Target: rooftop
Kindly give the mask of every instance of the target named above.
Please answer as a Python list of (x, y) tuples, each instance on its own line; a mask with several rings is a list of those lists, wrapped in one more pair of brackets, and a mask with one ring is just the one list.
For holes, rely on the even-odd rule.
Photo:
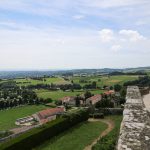
[(40, 118), (41, 119), (45, 119), (51, 116), (64, 112), (64, 108), (52, 108), (44, 110), (38, 112), (37, 114)]

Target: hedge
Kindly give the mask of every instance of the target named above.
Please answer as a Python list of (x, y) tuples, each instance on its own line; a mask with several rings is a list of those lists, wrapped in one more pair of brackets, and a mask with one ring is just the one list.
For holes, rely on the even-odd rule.
[(0, 150), (30, 150), (46, 141), (62, 132), (71, 127), (83, 121), (85, 121), (88, 119), (89, 115), (89, 114), (88, 110), (80, 110), (74, 113), (70, 114), (69, 114), (57, 119), (46, 124), (38, 128), (35, 128), (19, 136), (4, 143), (0, 145)]

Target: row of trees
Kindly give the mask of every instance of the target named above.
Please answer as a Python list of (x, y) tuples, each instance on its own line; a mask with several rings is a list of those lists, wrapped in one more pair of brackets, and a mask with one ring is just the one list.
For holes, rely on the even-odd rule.
[(139, 77), (139, 79), (131, 81), (128, 81), (124, 83), (124, 86), (136, 85), (142, 87), (146, 86), (150, 86), (150, 77), (148, 76), (142, 76), (144, 77)]
[(1, 90), (0, 95), (0, 109), (5, 109), (15, 107), (20, 105), (29, 104), (37, 104), (41, 102), (41, 101), (37, 96), (35, 92), (27, 89), (17, 89), (16, 92), (13, 88), (12, 90), (10, 89), (4, 89), (6, 90)]
[(80, 84), (72, 83), (74, 84), (58, 84), (60, 85), (56, 84), (50, 83), (52, 84), (44, 84), (30, 85), (26, 87), (29, 89), (42, 89), (55, 90), (59, 89), (64, 91), (69, 90), (74, 90), (75, 89), (80, 90), (82, 88)]

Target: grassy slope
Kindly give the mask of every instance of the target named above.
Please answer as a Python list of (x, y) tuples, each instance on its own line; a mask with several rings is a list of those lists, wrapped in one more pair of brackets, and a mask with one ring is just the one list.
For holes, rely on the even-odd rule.
[(37, 150), (83, 150), (84, 147), (92, 142), (95, 138), (99, 136), (101, 132), (107, 128), (107, 125), (103, 123), (99, 122), (84, 122), (69, 130), (56, 137), (55, 139), (48, 141), (44, 144), (40, 146)]
[(31, 106), (26, 106), (14, 108), (7, 110), (0, 111), (0, 130), (6, 130), (16, 127), (15, 123), (16, 119), (27, 116), (28, 115), (30, 115), (36, 112), (46, 108), (46, 106), (40, 105), (32, 105), (34, 106), (29, 105)]
[(121, 123), (122, 119), (122, 115), (114, 115), (116, 116), (111, 116), (105, 117), (114, 121), (115, 125), (114, 129), (107, 135), (100, 139), (97, 143), (98, 144), (95, 144), (92, 148), (92, 150), (114, 150), (116, 145), (116, 143), (118, 139), (120, 128)]

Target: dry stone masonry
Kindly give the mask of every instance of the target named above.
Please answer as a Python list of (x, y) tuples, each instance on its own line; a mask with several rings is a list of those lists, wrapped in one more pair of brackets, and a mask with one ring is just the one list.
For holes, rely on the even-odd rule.
[(150, 150), (150, 118), (149, 113), (146, 108), (144, 104), (138, 87), (136, 86), (129, 86), (127, 89), (126, 101), (125, 108), (123, 114), (123, 120), (121, 124), (119, 140), (118, 141), (117, 150)]

